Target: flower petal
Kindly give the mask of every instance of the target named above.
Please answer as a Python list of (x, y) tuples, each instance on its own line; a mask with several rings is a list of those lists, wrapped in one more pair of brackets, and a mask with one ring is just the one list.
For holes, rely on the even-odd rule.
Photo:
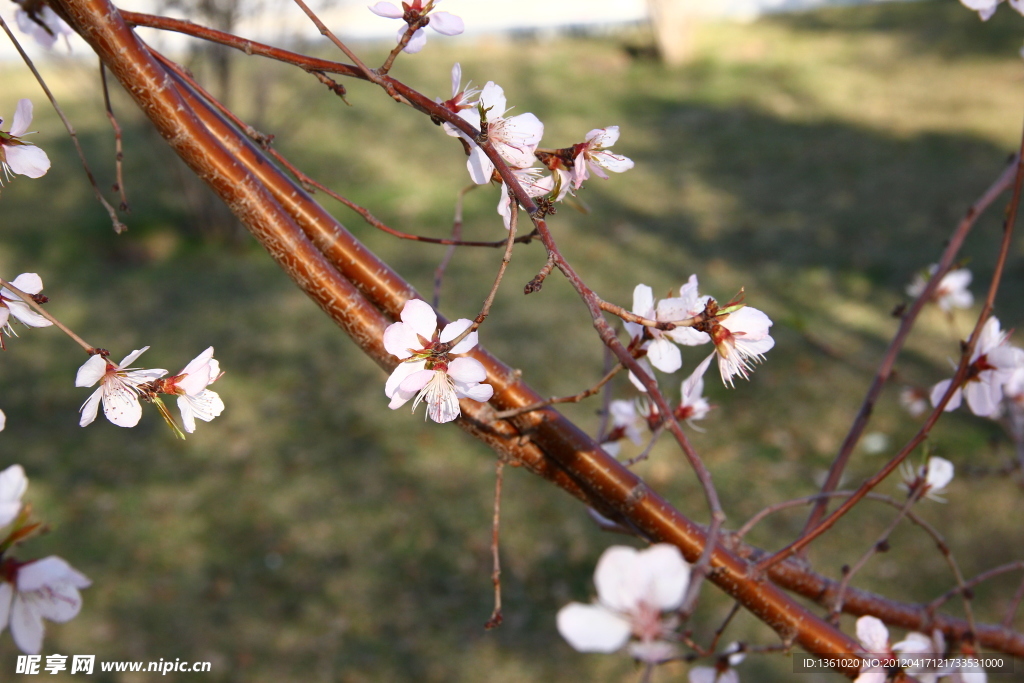
[(465, 357), (453, 360), (448, 366), (448, 374), (455, 380), (466, 384), (483, 382), (487, 377), (486, 369), (481, 362), (473, 358)]
[(653, 291), (649, 286), (643, 284), (639, 284), (634, 288), (632, 313), (645, 318), (653, 319), (655, 314)]
[(410, 299), (405, 304), (401, 313), (401, 318), (403, 322), (411, 326), (415, 332), (426, 339), (431, 340), (437, 328), (437, 315), (431, 306), (421, 299)]
[(77, 373), (75, 387), (87, 387), (95, 385), (105, 374), (107, 362), (103, 356), (97, 355), (93, 355), (80, 367)]
[(96, 419), (102, 395), (102, 388), (97, 388), (83, 404), (80, 409), (81, 414), (79, 426), (84, 427), (91, 423)]
[[(445, 326), (439, 336), (439, 341), (443, 343), (449, 342), (460, 335), (473, 324), (472, 320), (463, 318), (452, 322)], [(474, 331), (468, 335), (452, 348), (449, 353), (457, 354), (466, 353), (476, 346), (478, 342), (478, 332)]]
[(33, 104), (28, 98), (19, 99), (15, 112), (10, 130), (8, 131), (11, 136), (17, 137), (21, 136), (27, 132), (33, 117)]
[(129, 354), (123, 359), (119, 365), (120, 368), (127, 368), (139, 357), (146, 351), (151, 347), (146, 346), (141, 349), (135, 350)]
[(644, 588), (644, 593), (641, 597), (646, 603), (663, 611), (674, 610), (682, 604), (690, 579), (690, 567), (676, 546), (661, 543), (653, 545), (649, 548), (638, 553), (633, 570), (633, 580), (636, 585)]
[(50, 167), (50, 160), (43, 150), (33, 145), (27, 144), (23, 145), (5, 146), (6, 163), (14, 173), (20, 174), (32, 178), (38, 178), (46, 174)]
[(464, 21), (458, 16), (445, 11), (439, 12), (434, 12), (429, 15), (430, 21), (428, 25), (441, 34), (451, 36), (460, 34), (464, 32)]
[(886, 654), (889, 648), (889, 640), (888, 631), (883, 622), (877, 618), (872, 616), (861, 616), (856, 623), (856, 630), (858, 639), (864, 647), (867, 652), (871, 654)]
[(44, 626), (42, 622), (42, 616), (31, 597), (25, 596), (19, 593), (14, 596), (10, 616), (11, 634), (15, 643), (21, 651), (27, 654), (38, 654), (41, 650), (44, 632)]
[(113, 384), (109, 382), (103, 388), (103, 410), (105, 415), (110, 422), (118, 426), (128, 428), (134, 427), (139, 423), (142, 413), (141, 404), (136, 393), (124, 384)]
[[(422, 50), (426, 43), (427, 39), (424, 28), (419, 28), (412, 36), (403, 51), (408, 54), (415, 54)], [(401, 41), (407, 29), (407, 27), (400, 30), (398, 34), (398, 41)]]
[(12, 465), (0, 472), (0, 527), (6, 526), (16, 518), (22, 507), (21, 499), (27, 488), (27, 478), (21, 465)]
[(6, 301), (8, 309), (9, 307), (10, 314), (23, 324), (32, 327), (43, 327), (52, 326), (52, 322), (34, 310), (22, 301)]
[(634, 569), (637, 563), (638, 550), (627, 546), (612, 546), (605, 550), (600, 559), (595, 570), (594, 580), (600, 601), (603, 605), (616, 612), (627, 614), (635, 611), (644, 591), (644, 587), (638, 586), (634, 579)]
[(370, 11), (379, 16), (387, 18), (394, 18), (399, 19), (403, 18), (404, 14), (402, 10), (391, 2), (386, 2), (382, 1), (368, 7)]
[[(39, 275), (35, 273), (21, 273), (10, 283), (16, 288), (27, 294), (35, 295), (40, 293), (43, 288), (43, 284)], [(6, 297), (18, 297), (5, 288), (1, 290)]]
[(663, 372), (670, 373), (674, 373), (682, 367), (682, 362), (681, 353), (679, 349), (676, 345), (664, 338), (652, 340), (647, 346), (648, 357), (653, 366)]
[(599, 605), (586, 605), (574, 602), (560, 609), (557, 616), (558, 631), (573, 648), (581, 652), (597, 652), (608, 653), (616, 651), (626, 644), (631, 633), (631, 625), (629, 621)]
[[(422, 349), (423, 343), (412, 325), (402, 322), (397, 322), (388, 326), (385, 330), (383, 338), (383, 345), (389, 353), (403, 360), (412, 356), (415, 351)], [(429, 335), (426, 339), (430, 339)]]
[(388, 398), (392, 398), (404, 380), (411, 375), (424, 369), (426, 362), (425, 360), (411, 362), (399, 363), (387, 380), (385, 388), (385, 394)]
[(485, 403), (492, 398), (494, 391), (493, 387), (489, 384), (476, 384), (468, 387), (456, 381), (456, 392), (458, 397), (463, 398), (468, 398), (478, 402)]
[(480, 147), (474, 144), (471, 150), (470, 155), (467, 161), (467, 168), (474, 183), (481, 185), (489, 183), (494, 170), (493, 164)]

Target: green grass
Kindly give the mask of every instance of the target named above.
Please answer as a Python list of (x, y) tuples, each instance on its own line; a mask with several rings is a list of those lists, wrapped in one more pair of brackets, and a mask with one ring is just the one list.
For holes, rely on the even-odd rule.
[[(22, 462), (31, 478), (29, 497), (54, 530), (20, 555), (60, 554), (95, 580), (79, 618), (48, 630), (45, 653), (95, 653), (102, 659), (213, 660), (209, 681), (633, 681), (639, 673), (625, 658), (576, 654), (556, 634), (553, 615), (567, 600), (589, 600), (593, 566), (604, 547), (623, 540), (598, 532), (575, 501), (518, 470), (507, 473), (502, 530), (506, 623), (493, 633), (481, 629), (491, 609), (489, 551), (494, 457), (459, 431), (386, 409), (382, 371), (361, 355), (195, 185), (121, 91), (112, 94), (125, 133), (130, 232), (116, 237), (91, 197), (69, 143), (21, 70), (3, 73), (5, 116), (22, 95), (36, 99), (38, 140), (55, 162), (46, 178), (14, 181), (0, 195), (0, 273), (38, 271), (56, 315), (117, 358), (147, 343), (146, 364), (175, 370), (212, 343), (227, 374), (217, 387), (228, 406), (223, 416), (180, 444), (152, 412), (132, 431), (103, 422), (81, 431), (75, 411), (88, 393), (71, 385), (83, 357), (54, 330), (30, 331), (11, 341), (0, 368), (0, 405), (9, 415), (0, 464)], [(636, 160), (636, 169), (583, 190), (590, 216), (563, 207), (550, 222), (566, 254), (602, 296), (627, 305), (638, 281), (664, 293), (697, 272), (705, 292), (727, 298), (744, 285), (749, 303), (770, 313), (777, 345), (749, 382), (730, 391), (708, 381), (714, 411), (693, 439), (711, 469), (733, 528), (771, 501), (810, 493), (838, 447), (896, 323), (889, 314), (916, 270), (934, 261), (960, 215), (997, 174), (1020, 136), (1021, 18), (1004, 9), (988, 25), (953, 1), (876, 5), (702, 28), (692, 61), (674, 70), (630, 53), (648, 36), (547, 42), (433, 41), (420, 56), (400, 60), (395, 74), (429, 95), (447, 95), (450, 63), (461, 60), (466, 78), (500, 82), (516, 112), (533, 111), (546, 123), (545, 145), (571, 145), (591, 128), (617, 124), (623, 132), (616, 150)], [(461, 148), (428, 121), (355, 82), (346, 107), (313, 80), (277, 64), (238, 59), (233, 104), (303, 168), (402, 230), (442, 236), (450, 229), (453, 196), (467, 181)], [(530, 298), (519, 292), (545, 260), (535, 244), (518, 250), (481, 339), (545, 394), (575, 393), (600, 377), (602, 354), (574, 292), (556, 276)], [(945, 533), (968, 575), (1014, 558), (1021, 543), (1019, 490), (1011, 481), (983, 475), (1007, 462), (1011, 450), (994, 424), (956, 413), (939, 424), (930, 444), (959, 467), (947, 505), (923, 504), (919, 511)], [(949, 571), (927, 537), (900, 530), (889, 553), (870, 562), (855, 584), (902, 599), (926, 600), (953, 585)], [(80, 64), (47, 67), (104, 185), (111, 182), (113, 146), (92, 72)], [(958, 347), (948, 320), (929, 310), (897, 367), (901, 380), (928, 385), (945, 376)], [(450, 317), (475, 315), (501, 256), (495, 250), (457, 252), (445, 284), (441, 309)], [(865, 505), (811, 552), (819, 568), (835, 575), (887, 526), (890, 509)], [(443, 249), (395, 241), (339, 208), (338, 217), (426, 294)], [(703, 498), (683, 458), (666, 442), (639, 471), (686, 513), (705, 521)], [(999, 210), (983, 217), (964, 249), (981, 295), (999, 242)], [(470, 193), (465, 213), (468, 239), (500, 238), (494, 188)], [(1016, 245), (996, 309), (1007, 328), (1024, 317), (1021, 248)], [(896, 405), (897, 384), (887, 390), (871, 425), (897, 446), (918, 428)], [(800, 510), (774, 516), (751, 535), (755, 542), (774, 549), (798, 533), (806, 513)], [(995, 622), (1016, 584), (1011, 576), (978, 589), (978, 618)], [(704, 643), (731, 604), (709, 587), (693, 627)], [(752, 657), (741, 667), (744, 680), (790, 681), (787, 659)], [(743, 615), (726, 638), (775, 643), (769, 630)], [(851, 484), (874, 471), (887, 456), (859, 452), (848, 470)], [(596, 403), (566, 408), (585, 427), (596, 428)], [(0, 664), (11, 667), (16, 650), (0, 637)], [(683, 678), (679, 665), (658, 673), (658, 682)], [(961, 313), (952, 328), (964, 335), (971, 319)], [(684, 352), (688, 372), (702, 355)], [(664, 381), (674, 395), (681, 375)], [(624, 379), (615, 395), (631, 396)]]

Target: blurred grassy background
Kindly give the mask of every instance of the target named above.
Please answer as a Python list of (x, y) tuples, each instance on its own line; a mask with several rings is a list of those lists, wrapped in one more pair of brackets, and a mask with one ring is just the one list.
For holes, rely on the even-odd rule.
[[(7, 278), (28, 270), (42, 274), (53, 313), (117, 358), (150, 343), (144, 364), (176, 370), (211, 343), (228, 374), (218, 385), (228, 410), (181, 444), (151, 410), (133, 431), (102, 421), (81, 431), (75, 411), (89, 393), (71, 386), (82, 357), (57, 331), (30, 331), (11, 341), (0, 369), (0, 405), (8, 414), (0, 464), (23, 463), (32, 481), (28, 497), (54, 532), (20, 551), (22, 557), (59, 553), (94, 580), (76, 621), (50, 627), (43, 653), (97, 654), (100, 659), (211, 660), (210, 681), (633, 681), (639, 672), (623, 657), (575, 654), (556, 634), (553, 615), (562, 604), (592, 596), (592, 569), (603, 548), (623, 540), (597, 532), (575, 500), (515, 470), (507, 474), (502, 529), (506, 622), (496, 632), (483, 631), (491, 603), (489, 550), (494, 458), (459, 432), (386, 407), (383, 372), (360, 354), (196, 185), (119, 90), (112, 94), (125, 133), (130, 232), (113, 235), (56, 120), (22, 69), (4, 70), (4, 116), (23, 95), (36, 100), (38, 141), (55, 165), (41, 181), (20, 178), (3, 188), (0, 268)], [(671, 70), (650, 59), (649, 35), (550, 41), (432, 41), (420, 56), (401, 60), (395, 74), (427, 94), (448, 97), (450, 65), (459, 60), (468, 79), (500, 82), (516, 112), (534, 111), (546, 124), (546, 146), (570, 145), (593, 127), (620, 125), (619, 151), (637, 162), (634, 170), (583, 190), (591, 216), (562, 208), (551, 222), (567, 256), (606, 298), (629, 305), (637, 281), (664, 293), (697, 272), (704, 292), (726, 299), (744, 285), (749, 303), (770, 313), (777, 345), (750, 381), (728, 392), (713, 378), (707, 388), (716, 409), (693, 439), (709, 464), (733, 528), (769, 502), (810, 493), (835, 453), (896, 322), (889, 315), (915, 271), (934, 261), (960, 215), (999, 172), (1020, 138), (1022, 18), (1004, 9), (988, 24), (949, 0), (840, 9), (702, 29), (692, 62)], [(461, 148), (425, 119), (397, 106), (363, 83), (350, 83), (349, 109), (310, 78), (272, 62), (238, 59), (232, 104), (300, 166), (402, 230), (439, 236), (449, 232), (454, 194), (467, 182)], [(574, 393), (600, 377), (602, 354), (574, 293), (555, 275), (529, 299), (519, 292), (545, 260), (539, 244), (519, 249), (481, 339), (545, 394)], [(1010, 461), (1011, 451), (996, 424), (955, 413), (935, 431), (931, 447), (959, 467), (948, 505), (922, 504), (920, 512), (944, 532), (968, 575), (1020, 556), (1022, 502), (1017, 484), (990, 474)], [(948, 569), (928, 538), (904, 528), (854, 582), (903, 600), (926, 600), (954, 585)], [(56, 60), (45, 67), (105, 185), (112, 180), (113, 144), (93, 70)], [(925, 385), (943, 377), (971, 318), (927, 312), (898, 366), (901, 381)], [(463, 250), (452, 260), (441, 303), (448, 317), (475, 315), (501, 255), (494, 250)], [(814, 548), (816, 566), (834, 576), (880, 534), (893, 512), (865, 505)], [(427, 294), (442, 248), (395, 241), (337, 208), (346, 225)], [(685, 512), (704, 522), (704, 500), (684, 461), (667, 442), (638, 470)], [(889, 436), (883, 453), (859, 452), (848, 472), (851, 484), (873, 471), (918, 427), (897, 405), (895, 383), (880, 402), (871, 429)], [(998, 243), (1000, 211), (984, 216), (964, 249), (981, 296)], [(468, 239), (500, 238), (494, 188), (470, 194), (465, 215)], [(996, 309), (1008, 328), (1024, 314), (1021, 248), (1017, 240)], [(797, 534), (807, 513), (799, 509), (770, 518), (750, 538), (774, 549)], [(998, 622), (1017, 582), (1006, 576), (977, 590), (978, 618)], [(731, 604), (709, 587), (692, 628), (705, 643)], [(751, 657), (741, 666), (743, 680), (790, 681), (785, 657)], [(742, 614), (725, 638), (776, 643), (769, 630)], [(597, 428), (595, 401), (566, 410), (585, 427)], [(15, 648), (0, 637), (0, 662), (12, 672)], [(685, 666), (658, 671), (657, 681), (681, 680)], [(702, 353), (684, 353), (687, 373)], [(97, 674), (93, 681), (143, 680)], [(624, 379), (615, 395), (632, 396)]]

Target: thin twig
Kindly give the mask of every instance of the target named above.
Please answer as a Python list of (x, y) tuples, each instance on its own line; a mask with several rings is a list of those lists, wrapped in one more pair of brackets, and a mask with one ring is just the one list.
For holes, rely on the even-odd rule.
[(887, 549), (889, 537), (924, 492), (926, 484), (922, 479), (918, 485), (913, 489), (905, 502), (900, 508), (897, 514), (875, 542), (849, 567), (844, 567), (843, 574), (829, 613), (829, 619), (836, 623), (841, 612), (844, 598), (847, 589), (854, 576), (874, 555)]
[(128, 229), (118, 218), (116, 211), (104, 197), (97, 184), (80, 144), (75, 130), (59, 105), (45, 81), (4, 20), (0, 15), (0, 25), (11, 41), (37, 80), (65, 127), (72, 140), (96, 197), (108, 212), (115, 232), (119, 234)]
[(336, 36), (302, 0), (293, 0), (310, 19), (322, 34), (338, 47), (356, 66), (368, 80), (383, 87), (393, 99), (400, 102), (409, 103), (403, 96), (398, 93), (382, 75), (370, 68)]
[[(1024, 164), (1021, 159), (1024, 154), (1024, 135), (1022, 135), (1021, 150), (1015, 158), (1015, 173), (1013, 194), (1003, 224), (1003, 236), (988, 293), (970, 338), (963, 348), (958, 368), (947, 390), (918, 432), (887, 465), (863, 484), (855, 494), (813, 528), (805, 531), (798, 539), (773, 555), (758, 562), (754, 571), (761, 572), (805, 547), (830, 528), (862, 498), (890, 474), (928, 435), (954, 394), (966, 380), (972, 354), (979, 338), (981, 329), (986, 322), (994, 306), (994, 300), (1000, 284), (1012, 241), (1013, 229), (1021, 197), (1021, 190), (1024, 183)], [(947, 252), (950, 262), (953, 254)], [(944, 257), (943, 264), (949, 266)], [(928, 294), (927, 288), (922, 297)], [(943, 271), (941, 265), (937, 272)]]
[(493, 563), (492, 580), (494, 588), (494, 608), (490, 617), (485, 625), (485, 629), (490, 630), (500, 625), (503, 621), (500, 578), (501, 574), (499, 545), (500, 523), (500, 507), (503, 477), (504, 459), (499, 458), (496, 462), (496, 477), (493, 512), (491, 550)]
[[(463, 224), (463, 204), (465, 195), (477, 187), (475, 183), (464, 187), (457, 193), (455, 205), (451, 238), (453, 242), (461, 240)], [(445, 272), (450, 261), (454, 254), (456, 245), (452, 244), (447, 249), (443, 258), (434, 272), (433, 307), (436, 311), (439, 307), (441, 288)]]
[[(876, 403), (893, 370), (895, 362), (920, 313), (936, 291), (941, 280), (951, 267), (964, 241), (979, 217), (1012, 182), (1018, 165), (1019, 156), (1013, 159), (1000, 175), (970, 207), (952, 234), (935, 271), (922, 293), (902, 315), (900, 325), (886, 352), (858, 413), (831, 466), (827, 477), (821, 488), (823, 494), (836, 489), (853, 451), (868, 423)], [(815, 527), (827, 509), (827, 498), (823, 498), (813, 507), (802, 533), (806, 533)]]
[(1024, 600), (1024, 578), (1023, 576), (1015, 592), (1010, 604), (1007, 608), (1007, 612), (1002, 622), (1003, 627), (1007, 628), (1011, 628), (1017, 611), (1022, 600)]
[(106, 68), (100, 60), (100, 72), (106, 113), (115, 134), (115, 172), (116, 182), (114, 189), (121, 196), (120, 210), (130, 214), (130, 208), (126, 194), (126, 189), (123, 176), (123, 159), (122, 130), (113, 112), (110, 100), (109, 91), (106, 74)]
[[(403, 232), (388, 226), (377, 218), (367, 209), (355, 203), (307, 175), (299, 169), (269, 144), (271, 136), (260, 133), (240, 119), (199, 84), (179, 65), (152, 48), (151, 53), (163, 65), (171, 70), (183, 80), (236, 126), (243, 131), (284, 167), (309, 190), (318, 189), (359, 214), (369, 224), (373, 227), (401, 239), (441, 245), (492, 248), (498, 248), (504, 246), (508, 240), (484, 241), (469, 241), (423, 236)], [(516, 243), (528, 244), (536, 238), (536, 233), (516, 237)]]
[(513, 249), (515, 244), (518, 220), (518, 210), (513, 204), (510, 216), (509, 232), (503, 257), (494, 281), (480, 311), (470, 326), (455, 338), (445, 343), (449, 348), (453, 348), (466, 337), (477, 330), (487, 317), (505, 273), (510, 262)]
[(88, 354), (94, 355), (101, 350), (97, 347), (94, 347), (86, 342), (37, 303), (31, 295), (24, 292), (14, 286), (9, 282), (0, 277), (0, 285), (17, 295), (21, 300), (67, 335), (84, 349)]
[(519, 408), (495, 412), (494, 419), (506, 419), (537, 410), (556, 404), (571, 403), (577, 403), (597, 393), (619, 372), (623, 369), (622, 363), (617, 363), (595, 385), (576, 394), (568, 396), (554, 397)]
[(657, 426), (652, 433), (649, 441), (643, 452), (623, 464), (627, 467), (631, 467), (639, 462), (646, 460), (658, 439), (664, 431), (665, 427), (664, 422), (663, 422)]

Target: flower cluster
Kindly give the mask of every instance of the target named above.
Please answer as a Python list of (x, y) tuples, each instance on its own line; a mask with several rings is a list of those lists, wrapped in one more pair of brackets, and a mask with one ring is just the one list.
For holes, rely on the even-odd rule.
[(218, 362), (213, 357), (214, 349), (210, 346), (173, 377), (162, 379), (168, 370), (133, 368), (129, 366), (147, 350), (148, 346), (134, 351), (116, 365), (103, 354), (93, 355), (78, 369), (75, 386), (84, 387), (99, 386), (81, 406), (80, 426), (85, 427), (96, 419), (101, 402), (106, 418), (115, 425), (128, 428), (136, 426), (141, 418), (142, 411), (141, 400), (156, 403), (171, 427), (180, 435), (176, 426), (160, 400), (158, 394), (168, 394), (176, 397), (185, 431), (189, 433), (195, 432), (195, 418), (209, 422), (223, 412), (224, 404), (219, 394), (207, 388), (222, 376)]
[[(4, 171), (0, 177), (0, 185), (5, 178), (10, 180), (13, 173), (33, 178), (41, 177), (49, 170), (50, 162), (44, 151), (21, 139), (27, 133), (32, 119), (33, 105), (29, 99), (21, 99), (18, 103), (10, 129), (6, 132), (0, 129), (0, 170)], [(0, 118), (0, 126), (4, 120)]]
[(0, 543), (0, 585), (0, 633), (10, 626), (11, 635), (18, 648), (26, 654), (37, 654), (41, 651), (44, 632), (44, 619), (60, 623), (67, 622), (79, 613), (82, 603), (79, 590), (88, 587), (91, 581), (60, 557), (52, 556), (37, 560), (22, 562), (8, 556), (10, 547), (22, 542), (41, 529), (41, 524), (29, 522), (28, 508), (20, 501), (27, 488), (28, 481), (21, 465), (13, 465), (0, 472), (0, 528), (13, 524), (13, 528)]
[[(680, 289), (679, 296), (667, 298), (655, 303), (650, 288), (641, 284), (634, 289), (633, 314), (661, 323), (675, 323), (676, 328), (666, 331), (630, 322), (624, 323), (631, 338), (631, 348), (638, 348), (645, 353), (654, 367), (665, 372), (676, 372), (682, 365), (680, 352), (674, 344), (690, 346), (713, 342), (723, 384), (733, 387), (733, 377), (738, 375), (748, 380), (754, 364), (763, 360), (764, 354), (774, 346), (774, 341), (769, 332), (772, 322), (761, 310), (746, 306), (738, 299), (721, 307), (711, 296), (699, 296), (696, 274), (691, 276), (687, 283)], [(636, 378), (633, 383), (643, 390)]]
[(389, 408), (396, 409), (415, 397), (413, 411), (422, 401), (427, 403), (426, 416), (438, 423), (450, 422), (461, 414), (459, 398), (467, 398), (480, 402), (487, 402), (493, 394), (493, 387), (483, 383), (487, 375), (484, 365), (474, 358), (462, 357), (453, 359), (452, 355), (468, 353), (477, 345), (478, 332), (465, 333), (472, 325), (472, 321), (461, 318), (438, 331), (436, 312), (422, 300), (412, 299), (405, 304), (401, 313), (401, 322), (394, 323), (385, 330), (383, 342), (386, 350), (401, 360), (386, 382), (385, 395), (391, 399)]
[[(877, 658), (889, 658), (899, 653), (905, 656), (917, 655), (924, 658), (943, 658), (947, 652), (944, 636), (937, 630), (930, 636), (917, 632), (910, 632), (903, 641), (890, 645), (888, 631), (881, 619), (868, 615), (859, 618), (856, 623), (857, 637), (867, 653)], [(935, 671), (933, 667), (920, 669), (912, 668), (906, 670), (922, 683), (935, 683), (941, 679), (950, 678), (953, 682), (968, 683), (986, 683), (987, 677), (983, 669), (966, 667), (948, 668)], [(869, 668), (865, 667), (857, 678), (854, 683), (884, 683), (890, 680), (894, 672), (878, 667)], [(954, 661), (968, 662), (969, 658), (952, 657)], [(965, 643), (964, 654), (974, 654)]]

